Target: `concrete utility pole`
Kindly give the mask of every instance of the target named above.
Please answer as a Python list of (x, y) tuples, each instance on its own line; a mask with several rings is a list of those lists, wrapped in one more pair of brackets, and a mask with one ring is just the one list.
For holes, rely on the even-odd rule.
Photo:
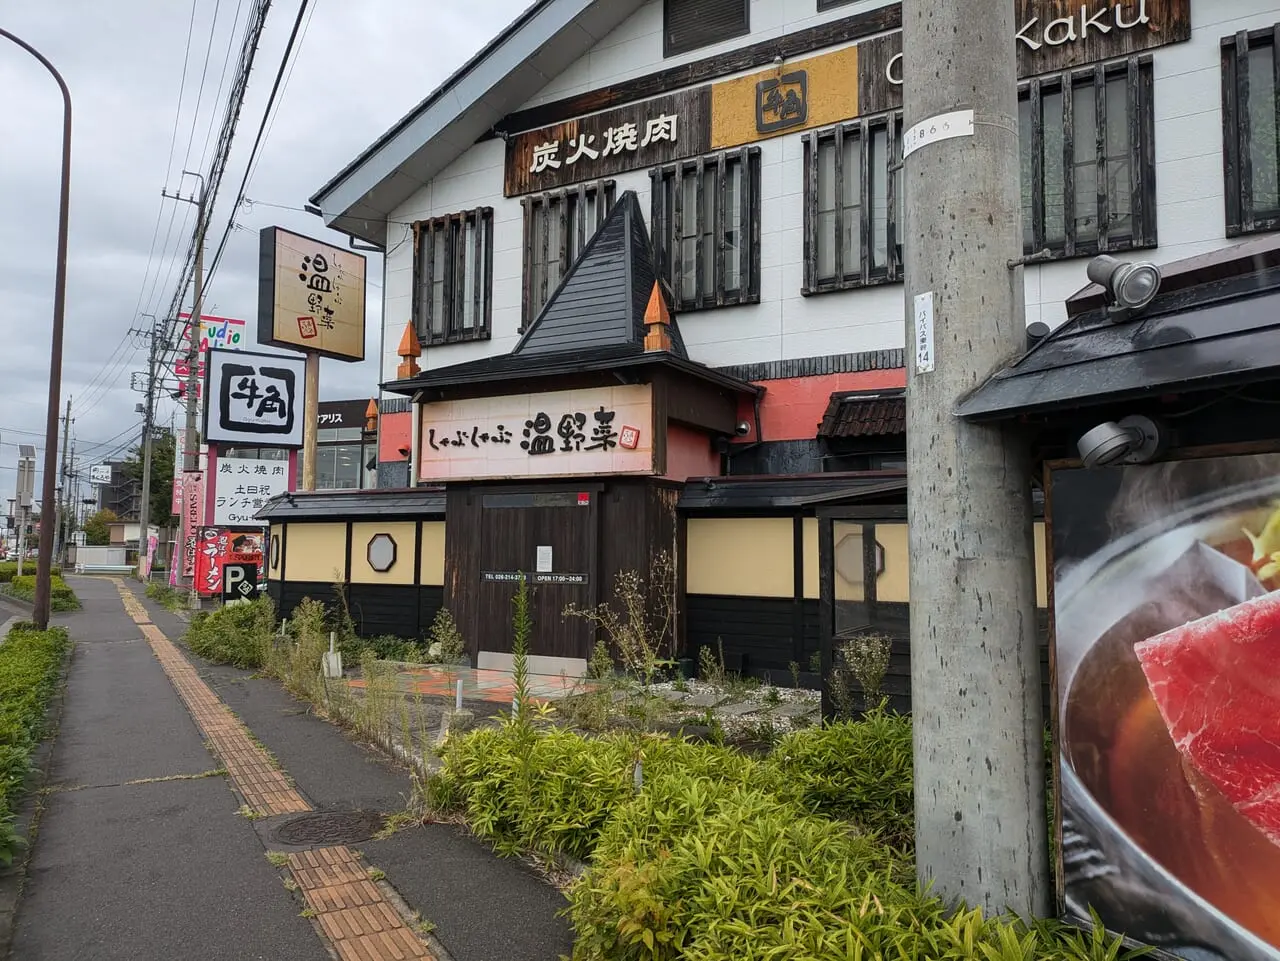
[(142, 468), (142, 490), (139, 517), (139, 556), (138, 575), (140, 580), (149, 580), (150, 574), (149, 568), (144, 574), (145, 561), (148, 548), (148, 530), (150, 523), (151, 474), (154, 421), (155, 386), (157, 372), (158, 348), (161, 342), (162, 325), (152, 316), (153, 325), (148, 335), (149, 339), (148, 365), (145, 385), (144, 418), (141, 452)]
[(919, 878), (943, 898), (983, 909), (1044, 916), (1049, 903), (1040, 680), (1036, 631), (1029, 449), (1012, 430), (964, 423), (952, 414), (958, 399), (1026, 346), (1022, 270), (1008, 265), (1022, 256), (1014, 5), (1007, 0), (904, 0), (905, 264), (909, 377), (907, 394), (912, 678), (915, 749), (916, 855)]
[(69, 452), (72, 398), (68, 398), (66, 405), (66, 412), (63, 419), (63, 433), (61, 449), (60, 481), (56, 509), (56, 521), (57, 527), (54, 557), (61, 560), (65, 546), (64, 534), (65, 536), (66, 500), (69, 489), (68, 476), (68, 456)]
[[(204, 287), (204, 249), (205, 243), (207, 183), (200, 173), (183, 170), (184, 174), (199, 178), (201, 190), (196, 198), (185, 198), (164, 193), (164, 196), (197, 205), (197, 219), (195, 237), (196, 247), (195, 252), (193, 304), (189, 325), (190, 335), (186, 358), (188, 369), (186, 388), (186, 416), (183, 472), (187, 473), (198, 472), (200, 463), (198, 424), (199, 403), (197, 395), (199, 380), (198, 373)], [(199, 601), (195, 579), (191, 578), (187, 586), (189, 590), (189, 601), (192, 607), (198, 606)]]

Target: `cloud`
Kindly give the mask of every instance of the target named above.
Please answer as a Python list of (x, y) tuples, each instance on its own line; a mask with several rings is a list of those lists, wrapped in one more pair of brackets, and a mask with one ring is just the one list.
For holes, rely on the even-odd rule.
[[(4, 26), (42, 51), (64, 75), (73, 95), (73, 176), (63, 397), (73, 396), (77, 455), (84, 469), (140, 432), (129, 375), (146, 367), (144, 342), (126, 331), (149, 324), (139, 313), (162, 314), (169, 306), (194, 220), (191, 205), (161, 199), (161, 188), (189, 194), (196, 181), (179, 172), (208, 167), (249, 3), (216, 5), (197, 3), (180, 118), (174, 126), (192, 3), (171, 0), (64, 1), (9, 6)], [(528, 0), (475, 0), (449, 8), (438, 0), (413, 5), (399, 0), (312, 0), (306, 30), (246, 195), (257, 203), (239, 209), (220, 265), (206, 293), (204, 313), (248, 319), (256, 317), (258, 229), (274, 224), (341, 244), (347, 240), (299, 209), (309, 195), (430, 92), (524, 8)], [(13, 492), (18, 442), (42, 445), (53, 293), (61, 119), (60, 96), (50, 76), (16, 46), (0, 38), (0, 43), (0, 308), (0, 509)], [(270, 10), (225, 178), (211, 219), (210, 247), (221, 238), (298, 6), (275, 1)], [(322, 362), (322, 398), (365, 397), (377, 391), (381, 260), (371, 255), (366, 363)], [(158, 415), (162, 423), (182, 414), (166, 399)], [(232, 29), (234, 6), (241, 6), (240, 23)]]

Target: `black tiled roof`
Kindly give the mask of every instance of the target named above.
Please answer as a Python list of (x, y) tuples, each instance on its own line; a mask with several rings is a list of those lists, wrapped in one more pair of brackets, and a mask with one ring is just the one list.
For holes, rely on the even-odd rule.
[(906, 431), (905, 393), (900, 391), (865, 393), (833, 393), (818, 432), (819, 437), (829, 439), (843, 439), (903, 435)]
[(342, 520), (362, 517), (397, 518), (420, 518), (433, 515), (443, 518), (445, 507), (445, 493), (442, 487), (345, 491), (294, 492), (280, 495), (270, 500), (256, 515), (257, 519), (274, 522), (325, 519)]

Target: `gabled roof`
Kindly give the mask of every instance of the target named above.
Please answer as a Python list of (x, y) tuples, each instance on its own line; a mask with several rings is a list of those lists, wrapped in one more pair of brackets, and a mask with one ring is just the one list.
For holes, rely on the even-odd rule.
[[(1082, 407), (1275, 380), (1280, 380), (1280, 263), (1251, 243), (1229, 252), (1219, 252), (1161, 268), (1172, 281), (1143, 316), (1123, 323), (1112, 323), (1103, 307), (1082, 310), (1025, 354), (989, 378), (959, 403), (956, 415), (974, 420), (1003, 420), (1031, 414), (1062, 413)], [(1078, 307), (1100, 302), (1088, 287), (1071, 299)], [(1271, 241), (1272, 255), (1280, 250), (1280, 242)]]
[(387, 236), (386, 220), (396, 208), (491, 129), (503, 117), (527, 103), (529, 98), (578, 60), (643, 5), (644, 0), (539, 0), (311, 197), (311, 202), (322, 210), (326, 225), (383, 246)]
[(305, 519), (338, 520), (362, 517), (417, 517), (443, 515), (445, 508), (445, 493), (443, 487), (420, 487), (416, 488), (339, 491), (291, 492), (277, 496), (268, 501), (255, 517), (261, 520), (278, 523)]
[[(628, 190), (612, 207), (603, 224), (585, 246), (511, 354), (528, 356), (629, 347), (643, 353), (646, 329), (643, 317), (657, 277), (650, 240), (636, 193)], [(674, 356), (688, 358), (674, 315), (668, 324)]]

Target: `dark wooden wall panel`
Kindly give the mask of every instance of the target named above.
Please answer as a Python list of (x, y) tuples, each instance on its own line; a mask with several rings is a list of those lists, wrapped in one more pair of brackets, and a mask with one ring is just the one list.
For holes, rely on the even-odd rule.
[(354, 584), (348, 588), (350, 610), (358, 634), (363, 637), (371, 637), (379, 635), (392, 635), (412, 639), (420, 638), (428, 626), (420, 623), (420, 606), (417, 594), (419, 589), (411, 586)]
[[(790, 685), (790, 663), (793, 659), (791, 599), (698, 595), (689, 595), (686, 601), (688, 632), (685, 655), (697, 661), (699, 649), (706, 644), (715, 649), (722, 641), (727, 668), (781, 685)], [(908, 604), (877, 603), (874, 629), (892, 637), (891, 657), (883, 688), (893, 709), (908, 713), (911, 708), (911, 678)], [(808, 673), (810, 657), (819, 650), (820, 628), (818, 600), (805, 600), (802, 672)], [(1050, 685), (1047, 611), (1039, 611), (1037, 621), (1040, 640), (1041, 680), (1046, 723), (1051, 695)]]

